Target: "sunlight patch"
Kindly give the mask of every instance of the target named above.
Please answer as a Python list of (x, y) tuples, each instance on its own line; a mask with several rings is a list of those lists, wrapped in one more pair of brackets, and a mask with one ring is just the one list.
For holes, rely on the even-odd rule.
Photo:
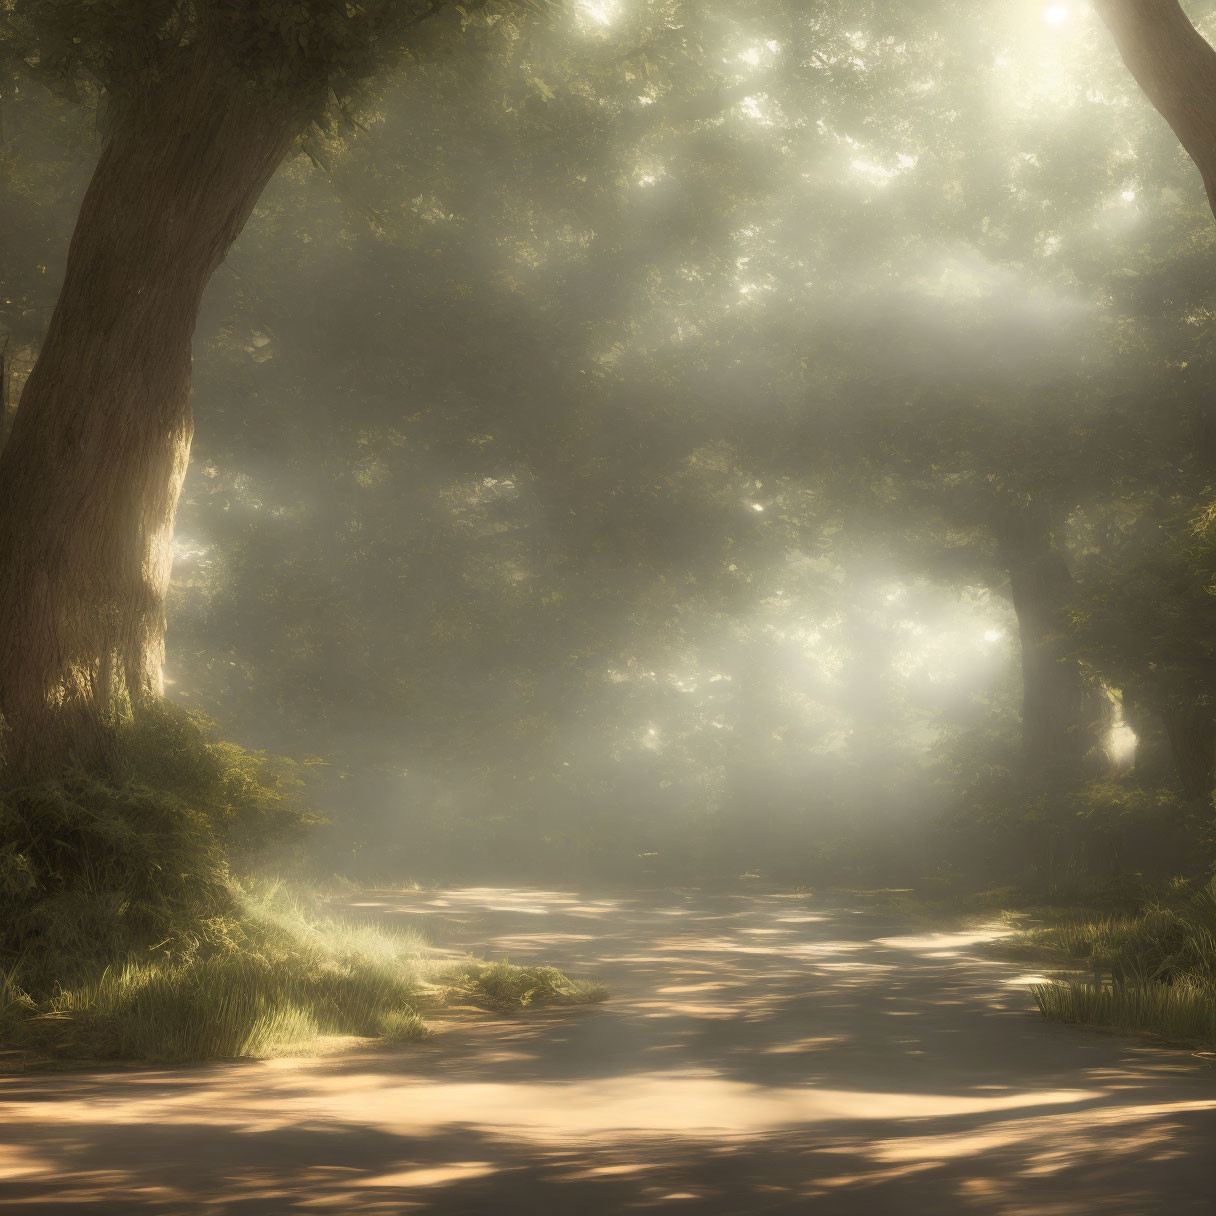
[(367, 1187), (425, 1187), (445, 1185), (449, 1183), (488, 1175), (497, 1171), (497, 1166), (489, 1162), (453, 1162), (439, 1166), (418, 1168), (393, 1174), (377, 1175), (357, 1180), (356, 1185)]

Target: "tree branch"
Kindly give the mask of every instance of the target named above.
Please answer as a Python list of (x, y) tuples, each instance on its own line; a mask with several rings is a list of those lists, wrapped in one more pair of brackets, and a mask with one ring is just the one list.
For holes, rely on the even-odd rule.
[(1112, 34), (1124, 62), (1152, 104), (1166, 120), (1202, 174), (1211, 209), (1216, 216), (1216, 51), (1195, 28), (1177, 0), (1095, 0), (1096, 10)]

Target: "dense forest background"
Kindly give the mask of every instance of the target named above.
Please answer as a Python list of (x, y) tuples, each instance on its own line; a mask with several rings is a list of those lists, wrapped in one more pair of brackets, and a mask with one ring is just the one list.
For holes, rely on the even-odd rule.
[[(1216, 524), (1213, 520), (1213, 222), (1193, 167), (1082, 6), (834, 3), (579, 0), (541, 21), (481, 10), (336, 122), (319, 122), (274, 179), (209, 290), (195, 342), (195, 442), (177, 526), (168, 636), (168, 695), (246, 746), (290, 756), (327, 823), (307, 845), (328, 871), (464, 878), (581, 873), (629, 879), (755, 874), (808, 881), (968, 881), (1099, 887), (1202, 870), (1208, 861), (1216, 750)], [(96, 115), (31, 79), (0, 81), (0, 315), (7, 423), (41, 342), (99, 140)]]

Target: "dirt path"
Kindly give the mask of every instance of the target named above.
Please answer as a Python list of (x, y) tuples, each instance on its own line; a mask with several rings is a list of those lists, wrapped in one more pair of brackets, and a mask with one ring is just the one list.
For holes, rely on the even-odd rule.
[(1088, 1216), (1216, 1213), (1216, 1069), (1200, 1060), (1044, 1023), (1033, 1013), (1018, 967), (975, 957), (971, 935), (929, 934), (799, 896), (708, 896), (677, 893), (598, 899), (544, 891), (480, 889), (360, 898), (361, 911), (424, 927), (436, 943), (518, 961), (542, 958), (604, 979), (614, 998), (599, 1009), (450, 1023), (426, 1046), (206, 1068), (0, 1078), (0, 1204), (6, 1212), (332, 1214), (607, 1214), (652, 1209), (721, 1214)]

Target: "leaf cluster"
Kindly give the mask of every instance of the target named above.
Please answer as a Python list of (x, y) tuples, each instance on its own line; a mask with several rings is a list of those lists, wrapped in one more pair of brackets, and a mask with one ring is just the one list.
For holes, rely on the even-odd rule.
[(187, 959), (202, 945), (216, 945), (227, 938), (234, 909), (232, 874), (275, 843), (291, 840), (315, 821), (272, 761), (225, 743), (211, 742), (197, 720), (166, 710), (120, 732), (113, 773), (105, 778), (77, 770), (33, 784), (7, 786), (0, 795), (0, 954), (26, 958), (31, 966), (58, 979), (84, 961), (119, 957), (132, 948)]
[[(200, 56), (229, 76), (234, 87), (263, 91), (269, 104), (290, 111), (302, 125), (343, 109), (383, 72), (411, 56), (428, 52), (441, 40), (455, 36), (486, 1), (459, 4), (451, 0), (5, 0), (0, 10), (0, 46), (8, 64), (41, 76), (75, 99), (113, 106), (150, 103), (160, 82), (182, 71)], [(508, 0), (508, 12), (545, 8), (546, 0)]]

